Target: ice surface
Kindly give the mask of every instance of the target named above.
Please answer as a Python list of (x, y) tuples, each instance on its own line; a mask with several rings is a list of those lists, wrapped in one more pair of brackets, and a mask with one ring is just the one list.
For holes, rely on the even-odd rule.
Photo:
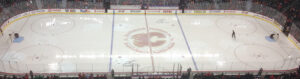
[[(145, 72), (152, 72), (169, 71), (178, 70), (178, 65), (181, 65), (184, 71), (191, 66), (193, 71), (234, 71), (239, 70), (243, 71), (252, 70), (257, 70), (262, 67), (265, 70), (285, 70), (297, 67), (299, 63), (300, 52), (279, 30), (267, 22), (247, 16), (235, 15), (145, 15), (104, 15), (56, 14), (43, 14), (25, 18), (18, 21), (9, 26), (5, 31), (5, 36), (13, 32), (18, 33), (24, 37), (24, 41), (20, 43), (13, 43), (9, 44), (4, 41), (8, 40), (1, 40), (1, 54), (0, 71), (6, 72), (17, 73), (27, 72), (32, 69), (35, 72), (44, 72), (48, 73), (57, 72), (108, 72), (111, 68), (118, 72), (131, 72), (134, 67), (134, 71)], [(275, 42), (269, 42), (264, 38), (274, 32), (280, 34), (279, 39)], [(232, 39), (231, 36), (233, 29), (236, 33), (236, 40)]]

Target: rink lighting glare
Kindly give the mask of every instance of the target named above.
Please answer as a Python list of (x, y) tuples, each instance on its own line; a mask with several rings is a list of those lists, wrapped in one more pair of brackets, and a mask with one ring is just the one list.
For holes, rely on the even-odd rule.
[(218, 53), (214, 54), (207, 53), (203, 54), (198, 54), (192, 55), (195, 57), (219, 57), (220, 55)]
[[(127, 57), (132, 58), (144, 58), (152, 56), (155, 57), (170, 58), (170, 57), (175, 58), (179, 58), (192, 57), (190, 54), (174, 54), (170, 55), (166, 54), (155, 54), (149, 55), (151, 54), (135, 55), (111, 55), (113, 56), (109, 55), (106, 55), (102, 54), (98, 55), (92, 54), (87, 55), (83, 54), (79, 54), (81, 55), (57, 55), (54, 57), (64, 59), (80, 58), (90, 59), (101, 58), (110, 58), (108, 57), (117, 58)], [(212, 58), (216, 58), (220, 56), (218, 53), (210, 54), (211, 53), (207, 53), (203, 54), (193, 54), (193, 57), (207, 57)]]
[(47, 65), (51, 66), (57, 66), (59, 64), (57, 63), (51, 63)]
[(60, 24), (70, 24), (70, 22), (63, 22)]
[(51, 22), (46, 22), (46, 26), (49, 27), (47, 26), (51, 26), (55, 23)]
[(172, 20), (177, 20), (177, 18), (172, 18)]
[(293, 57), (289, 55), (288, 58), (289, 59), (291, 59)]
[(97, 58), (97, 56), (95, 55), (79, 55), (79, 58)]
[(101, 20), (96, 19), (98, 18), (92, 18), (84, 17), (80, 17), (80, 19), (85, 20), (90, 20), (94, 21), (98, 23), (103, 23), (103, 21)]
[(129, 21), (129, 17), (128, 19), (126, 16), (125, 21)]
[(50, 63), (52, 64), (48, 64), (49, 69), (52, 70), (57, 70), (58, 68), (58, 63)]
[(55, 17), (52, 21), (46, 23), (48, 24), (45, 25), (49, 26), (52, 26), (56, 21)]
[[(144, 55), (111, 55), (113, 56), (107, 55), (57, 55), (55, 56), (56, 58), (67, 59), (77, 58), (86, 59), (104, 58), (110, 58), (108, 57), (117, 58), (127, 57), (130, 58), (146, 58), (151, 56), (156, 57), (168, 58), (172, 57), (175, 58), (179, 58), (192, 57), (190, 54), (177, 54), (169, 55), (165, 54), (155, 55), (146, 54)], [(217, 52), (217, 54), (211, 54), (208, 53), (204, 54), (193, 54), (193, 57), (207, 57), (212, 58), (216, 58), (220, 56)]]
[(77, 58), (77, 56), (75, 55), (56, 55), (56, 58), (61, 58), (66, 59), (73, 58)]
[(202, 23), (199, 22), (195, 22), (192, 24), (196, 25), (200, 25)]
[(223, 61), (217, 61), (217, 64), (220, 66), (222, 66), (226, 63)]

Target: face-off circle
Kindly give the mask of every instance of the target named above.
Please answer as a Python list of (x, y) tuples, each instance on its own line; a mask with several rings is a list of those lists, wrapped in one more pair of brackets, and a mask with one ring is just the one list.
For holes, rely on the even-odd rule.
[(35, 45), (26, 47), (21, 49), (17, 51), (17, 53), (21, 53), (22, 54), (24, 58), (20, 60), (20, 62), (37, 64), (38, 62), (38, 64), (43, 63), (53, 62), (53, 61), (57, 62), (61, 62), (64, 60), (60, 59), (58, 59), (57, 60), (56, 55), (63, 55), (64, 53), (63, 49), (60, 48), (54, 45), (50, 45), (47, 44), (43, 45)]
[[(8, 62), (13, 64), (10, 65), (10, 71), (13, 72), (19, 72), (23, 71), (18, 69), (26, 69), (25, 67), (36, 72), (44, 72), (52, 69), (45, 69), (43, 68), (49, 66), (49, 64), (54, 63), (59, 63), (63, 62), (63, 59), (60, 59), (56, 58), (56, 55), (62, 55), (64, 54), (64, 50), (54, 45), (45, 44), (43, 45), (33, 45), (25, 47), (15, 51), (12, 51), (4, 56), (4, 62)], [(59, 67), (55, 67), (56, 70)], [(52, 68), (54, 68), (53, 66)], [(20, 66), (21, 65), (23, 66)]]
[(130, 31), (125, 35), (126, 37), (125, 41), (125, 45), (129, 48), (135, 51), (142, 53), (146, 53), (152, 51), (152, 53), (160, 53), (166, 51), (170, 49), (174, 46), (175, 43), (172, 41), (174, 40), (169, 33), (160, 29), (152, 28), (149, 29), (149, 33), (147, 33), (147, 29), (145, 28), (141, 28), (137, 29)]
[[(285, 62), (284, 60), (284, 56), (280, 54), (281, 53), (277, 50), (271, 47), (263, 45), (255, 44), (244, 44), (246, 45), (241, 45), (235, 48), (234, 54), (235, 56), (240, 62), (245, 64), (250, 67), (258, 69), (259, 68), (263, 67), (264, 69), (273, 68), (281, 68), (283, 67)], [(274, 64), (273, 63), (277, 63), (274, 67)]]

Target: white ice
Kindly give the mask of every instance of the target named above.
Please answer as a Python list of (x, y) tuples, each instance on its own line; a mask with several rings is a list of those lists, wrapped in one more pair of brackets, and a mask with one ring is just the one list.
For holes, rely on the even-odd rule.
[[(51, 73), (66, 72), (109, 72), (110, 69), (113, 69), (117, 72), (131, 72), (132, 70), (140, 72), (170, 72), (178, 70), (178, 65), (181, 65), (184, 71), (190, 67), (194, 71), (238, 71), (257, 70), (262, 67), (265, 70), (286, 70), (296, 68), (299, 63), (300, 51), (273, 25), (259, 19), (251, 17), (239, 15), (177, 15), (145, 15), (100, 15), (88, 14), (84, 15), (76, 14), (44, 14), (27, 17), (12, 24), (4, 32), (4, 36), (1, 37), (0, 57), (0, 72), (19, 73), (27, 72), (31, 70), (35, 72)], [(9, 43), (8, 34), (14, 32), (19, 34), (26, 39), (20, 43)], [(279, 39), (275, 42), (269, 42), (264, 38), (272, 33), (280, 33)], [(233, 39), (231, 36), (233, 29), (236, 33), (236, 39)]]

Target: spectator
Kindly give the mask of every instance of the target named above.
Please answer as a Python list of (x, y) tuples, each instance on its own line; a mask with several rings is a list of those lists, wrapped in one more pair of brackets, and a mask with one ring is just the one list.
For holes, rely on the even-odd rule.
[(275, 79), (274, 75), (271, 75), (269, 79)]
[(32, 70), (30, 70), (30, 75), (31, 79), (35, 78), (34, 77)]
[(24, 77), (24, 79), (29, 79), (29, 75), (26, 73)]
[(90, 74), (88, 79), (94, 79), (94, 75), (92, 73)]

